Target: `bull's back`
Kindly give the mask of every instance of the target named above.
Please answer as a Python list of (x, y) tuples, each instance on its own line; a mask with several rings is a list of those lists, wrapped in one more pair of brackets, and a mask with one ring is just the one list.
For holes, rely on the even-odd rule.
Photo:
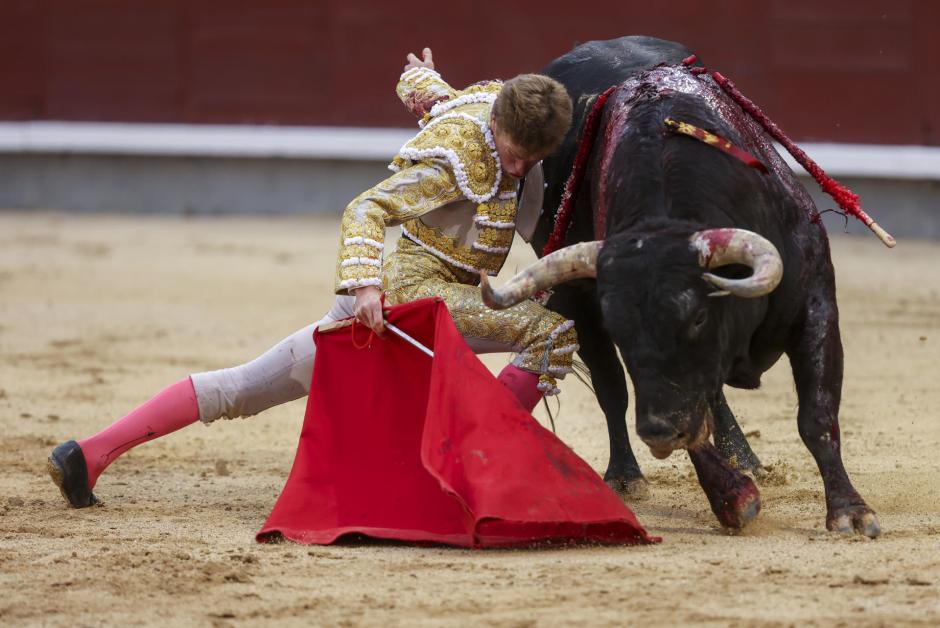
[(678, 43), (645, 36), (626, 36), (617, 39), (592, 41), (582, 44), (548, 64), (541, 72), (560, 82), (568, 92), (573, 104), (572, 126), (559, 149), (542, 163), (547, 185), (543, 206), (546, 210), (538, 226), (533, 243), (539, 253), (550, 232), (554, 213), (558, 207), (564, 184), (574, 162), (578, 140), (591, 98), (607, 89), (659, 64), (678, 64), (692, 52)]
[(542, 73), (552, 77), (565, 86), (576, 105), (585, 95), (589, 96), (602, 92), (612, 85), (619, 83), (641, 71), (651, 68), (662, 63), (677, 64), (692, 53), (679, 43), (643, 36), (626, 36), (617, 39), (587, 42), (578, 46), (568, 53), (554, 60), (543, 69)]

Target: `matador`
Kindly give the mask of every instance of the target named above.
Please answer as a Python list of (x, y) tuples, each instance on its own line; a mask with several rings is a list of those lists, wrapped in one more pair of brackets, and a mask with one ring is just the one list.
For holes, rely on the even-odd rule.
[[(541, 205), (542, 186), (538, 162), (558, 147), (571, 122), (571, 102), (562, 85), (543, 75), (521, 75), (507, 82), (486, 81), (458, 91), (450, 87), (433, 68), (430, 50), (425, 49), (423, 62), (412, 54), (395, 90), (408, 109), (420, 117), (420, 131), (402, 147), (390, 166), (395, 173), (351, 202), (343, 212), (333, 306), (322, 319), (295, 332), (258, 357), (239, 366), (191, 375), (173, 384), (96, 435), (59, 444), (49, 456), (48, 471), (71, 507), (86, 507), (98, 502), (92, 490), (104, 469), (131, 448), (200, 421), (209, 424), (220, 418), (247, 417), (308, 394), (316, 350), (312, 333), (318, 326), (352, 316), (378, 333), (383, 332), (382, 297), (389, 306), (426, 297), (442, 297), (466, 342), (478, 353), (511, 352), (517, 355), (497, 376), (530, 412), (543, 394), (558, 394), (556, 379), (569, 372), (577, 345), (573, 323), (530, 300), (500, 312), (484, 306), (478, 285), (480, 274), (496, 275), (505, 262), (516, 231), (530, 237)], [(400, 224), (402, 234), (395, 251), (385, 256), (385, 229)], [(520, 191), (520, 181), (528, 174), (529, 183)]]

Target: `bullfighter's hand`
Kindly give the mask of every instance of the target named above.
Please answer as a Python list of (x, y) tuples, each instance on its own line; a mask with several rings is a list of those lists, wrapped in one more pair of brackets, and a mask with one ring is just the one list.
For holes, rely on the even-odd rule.
[(432, 70), (435, 70), (431, 49), (426, 47), (422, 50), (423, 60), (418, 59), (416, 55), (412, 53), (408, 53), (406, 57), (407, 63), (404, 67), (404, 71), (406, 71), (416, 67), (425, 67)]
[(355, 301), (353, 310), (356, 320), (379, 334), (384, 333), (384, 321), (382, 297), (382, 290), (375, 286), (366, 286), (354, 290)]

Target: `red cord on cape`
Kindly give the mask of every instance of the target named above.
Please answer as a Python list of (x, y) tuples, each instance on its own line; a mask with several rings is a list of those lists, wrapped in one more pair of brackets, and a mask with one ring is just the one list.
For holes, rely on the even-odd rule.
[(355, 333), (357, 320), (354, 318), (351, 325), (351, 343), (355, 349), (364, 349), (369, 348), (374, 337), (374, 330), (369, 327), (369, 334), (364, 344), (357, 343)]

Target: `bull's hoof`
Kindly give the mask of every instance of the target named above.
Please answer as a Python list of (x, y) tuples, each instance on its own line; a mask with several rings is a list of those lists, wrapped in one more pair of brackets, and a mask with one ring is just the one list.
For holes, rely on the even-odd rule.
[(753, 480), (731, 465), (729, 461), (710, 443), (706, 441), (703, 445), (689, 450), (689, 454), (701, 485), (707, 497), (713, 513), (724, 527), (735, 529), (742, 529), (757, 517), (761, 506), (759, 492)]
[(870, 538), (876, 538), (880, 535), (881, 529), (876, 514), (866, 506), (856, 505), (836, 509), (827, 514), (827, 530), (847, 534), (858, 533)]
[(713, 510), (722, 526), (733, 529), (742, 529), (755, 519), (760, 512), (761, 504), (760, 497), (757, 487), (750, 481), (741, 486), (733, 493), (722, 500), (721, 506), (716, 510), (713, 504)]
[(645, 498), (649, 495), (649, 483), (643, 476), (636, 478), (615, 478), (605, 479), (605, 483), (624, 500), (639, 500)]
[(772, 483), (776, 482), (772, 467), (759, 464), (756, 468), (743, 470), (747, 475), (757, 482), (762, 484), (766, 482), (768, 483)]

